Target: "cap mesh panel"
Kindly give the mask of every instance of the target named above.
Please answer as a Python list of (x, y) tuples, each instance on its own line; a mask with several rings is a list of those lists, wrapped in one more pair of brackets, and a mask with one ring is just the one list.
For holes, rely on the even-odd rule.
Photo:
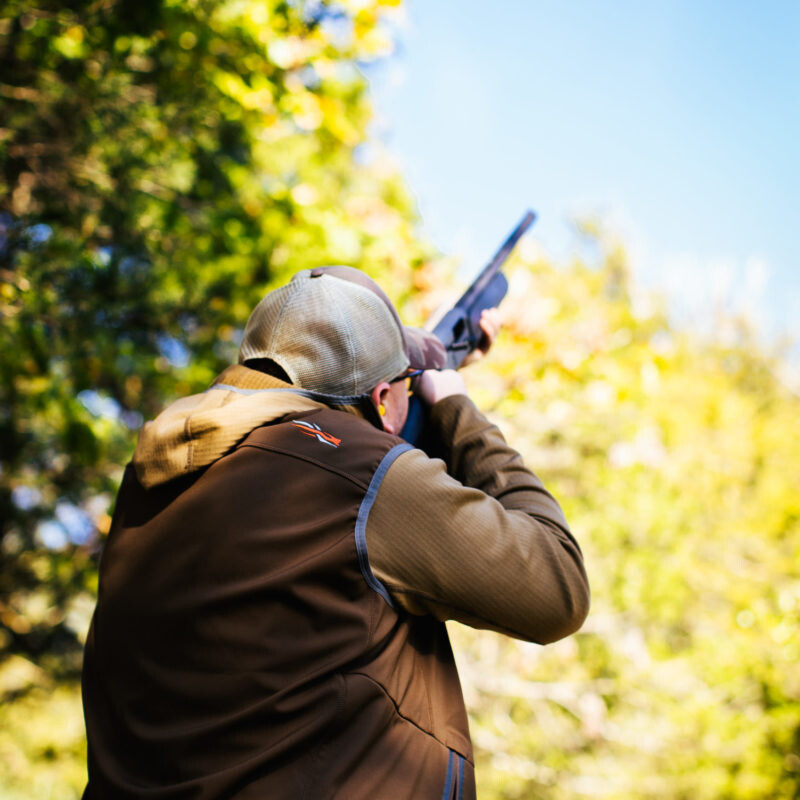
[(303, 388), (338, 395), (357, 395), (365, 393), (381, 382), (401, 374), (409, 366), (402, 338), (392, 314), (381, 299), (367, 288), (327, 275), (311, 278), (309, 273), (299, 273), (291, 283), (267, 295), (255, 309), (246, 327), (239, 361), (260, 357), (271, 358), (283, 367), (295, 384)]

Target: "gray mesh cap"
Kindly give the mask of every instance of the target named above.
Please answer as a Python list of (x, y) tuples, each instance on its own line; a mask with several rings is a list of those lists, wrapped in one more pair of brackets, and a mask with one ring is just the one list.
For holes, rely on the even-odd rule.
[(434, 335), (423, 330), (404, 327), (393, 305), (378, 284), (358, 269), (342, 266), (332, 266), (301, 271), (295, 275), (290, 283), (267, 294), (252, 312), (246, 326), (239, 356), (240, 364), (250, 359), (268, 358), (279, 364), (297, 387), (336, 396), (363, 396), (381, 382), (396, 377), (408, 369), (442, 369), (446, 359), (444, 347)]

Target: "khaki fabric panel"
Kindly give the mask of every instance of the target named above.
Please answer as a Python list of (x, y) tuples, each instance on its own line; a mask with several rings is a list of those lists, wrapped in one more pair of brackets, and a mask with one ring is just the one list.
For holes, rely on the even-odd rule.
[[(280, 381), (242, 366), (234, 366), (223, 372), (208, 391), (180, 399), (164, 410), (155, 420), (145, 423), (140, 433), (133, 461), (138, 478), (147, 489), (181, 476), (189, 474), (210, 465), (229, 452), (252, 430), (288, 414), (324, 408), (320, 402), (289, 392), (262, 392), (257, 390), (291, 387)], [(232, 386), (253, 394), (239, 393), (224, 386)]]
[(589, 589), (580, 548), (568, 529), (562, 511), (537, 477), (523, 465), (521, 458), (466, 398), (448, 398), (435, 406), (431, 422), (439, 428), (433, 446), (449, 458), (447, 463), (415, 449), (401, 455), (387, 472), (370, 514), (366, 532), (370, 561), (374, 573), (409, 613), (430, 614), (439, 619), (455, 619), (475, 627), (492, 629), (541, 644), (554, 641), (578, 630), (588, 612)]

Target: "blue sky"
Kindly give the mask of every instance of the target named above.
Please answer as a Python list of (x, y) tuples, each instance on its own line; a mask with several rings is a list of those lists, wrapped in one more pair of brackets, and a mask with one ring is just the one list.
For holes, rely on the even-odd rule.
[(697, 322), (715, 303), (748, 311), (768, 334), (788, 330), (800, 337), (800, 2), (721, 0), (646, 2), (573, 0), (544, 2), (411, 0), (398, 26), (399, 46), (393, 58), (368, 71), (378, 115), (374, 131), (398, 160), (418, 203), (425, 232), (442, 251), (460, 256), (470, 272), (481, 267), (528, 206), (540, 213), (534, 236), (555, 259), (564, 258), (577, 243), (568, 223), (575, 215), (598, 215), (628, 243), (635, 270), (645, 284), (668, 290), (680, 315)]

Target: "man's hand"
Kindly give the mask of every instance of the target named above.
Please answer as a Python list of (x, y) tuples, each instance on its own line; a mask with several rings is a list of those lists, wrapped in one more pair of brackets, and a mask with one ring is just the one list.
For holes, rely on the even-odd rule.
[(491, 347), (498, 334), (502, 324), (501, 316), (498, 308), (485, 309), (481, 314), (480, 325), (483, 337), (479, 345), (464, 361), (462, 366), (466, 366), (479, 360), (484, 357)]
[(456, 370), (426, 370), (415, 380), (414, 392), (425, 404), (432, 405), (446, 397), (459, 394), (466, 395), (467, 391), (462, 377)]
[[(429, 370), (422, 373), (414, 382), (414, 393), (427, 404), (432, 405), (444, 398), (452, 395), (467, 394), (466, 386), (460, 374), (454, 370)], [(465, 359), (464, 366), (481, 359), (490, 349), (501, 327), (501, 318), (498, 308), (485, 309), (481, 314), (480, 325), (483, 335), (483, 339), (479, 347)]]

